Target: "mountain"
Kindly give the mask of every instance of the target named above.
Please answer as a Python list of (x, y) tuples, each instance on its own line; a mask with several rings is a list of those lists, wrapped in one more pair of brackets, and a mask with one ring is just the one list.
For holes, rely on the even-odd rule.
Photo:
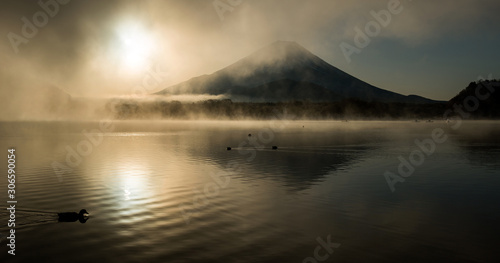
[[(500, 80), (483, 80), (476, 82), (472, 82), (463, 90), (448, 102), (448, 108), (453, 109), (455, 104), (456, 105), (468, 106), (465, 104), (468, 103), (470, 107), (466, 107), (467, 113), (471, 114), (471, 118), (492, 118), (496, 119), (500, 118)], [(475, 106), (475, 101), (480, 102)], [(476, 110), (470, 111), (467, 108)]]
[(413, 95), (406, 96), (375, 87), (350, 75), (331, 65), (298, 44), (294, 42), (279, 41), (257, 51), (249, 56), (240, 60), (235, 63), (212, 74), (200, 76), (167, 88), (157, 93), (157, 95), (178, 94), (210, 94), (214, 95), (225, 94), (235, 97), (242, 97), (252, 101), (286, 101), (290, 100), (335, 101), (346, 99), (358, 99), (368, 101), (414, 103), (432, 103), (436, 101)]

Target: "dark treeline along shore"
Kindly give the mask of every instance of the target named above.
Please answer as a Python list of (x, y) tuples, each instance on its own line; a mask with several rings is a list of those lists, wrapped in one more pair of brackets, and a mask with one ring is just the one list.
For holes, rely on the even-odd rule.
[(305, 100), (297, 100), (281, 102), (234, 102), (230, 99), (210, 100), (195, 102), (163, 101), (159, 99), (155, 101), (140, 102), (133, 100), (111, 100), (107, 105), (108, 110), (115, 112), (116, 118), (121, 119), (156, 118), (169, 119), (272, 119), (286, 111), (288, 118), (297, 119), (443, 119), (444, 114), (448, 109), (453, 109), (455, 104), (463, 105), (464, 101), (472, 103), (467, 97), (477, 97), (476, 91), (480, 85), (488, 85), (492, 90), (487, 99), (479, 100), (478, 110), (471, 112), (470, 119), (500, 119), (500, 81), (496, 81), (471, 82), (469, 86), (448, 102), (420, 103), (407, 103), (368, 101), (357, 99), (345, 99), (340, 101), (328, 102)]
[(286, 112), (286, 117), (294, 119), (388, 119), (441, 118), (447, 103), (418, 104), (370, 102), (354, 99), (350, 99), (337, 102), (321, 102), (301, 101), (279, 102), (233, 102), (229, 99), (209, 100), (197, 102), (185, 103), (174, 101), (168, 102), (164, 101), (142, 102), (123, 100), (113, 103), (117, 119), (157, 118), (174, 119), (200, 119), (204, 118), (213, 119), (271, 119)]

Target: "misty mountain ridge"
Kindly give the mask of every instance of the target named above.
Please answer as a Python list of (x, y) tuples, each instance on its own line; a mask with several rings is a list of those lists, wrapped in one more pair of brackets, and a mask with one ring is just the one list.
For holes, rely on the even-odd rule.
[(330, 101), (339, 101), (345, 99), (358, 99), (366, 101), (413, 103), (434, 103), (435, 101), (414, 95), (406, 96), (378, 88), (348, 74), (326, 62), (295, 42), (277, 41), (232, 64), (212, 74), (199, 76), (167, 88), (157, 93), (157, 95), (200, 94), (219, 95), (223, 94), (228, 95), (232, 98), (245, 98), (250, 101), (287, 101), (291, 100)]

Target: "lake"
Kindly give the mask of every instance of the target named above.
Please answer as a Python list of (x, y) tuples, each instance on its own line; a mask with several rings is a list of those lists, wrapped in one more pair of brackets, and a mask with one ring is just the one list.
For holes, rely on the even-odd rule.
[[(0, 185), (4, 206), (7, 199), (7, 150), (14, 146), (16, 158), (16, 256), (7, 254), (8, 210), (1, 211), (0, 259), (5, 262), (325, 262), (492, 262), (498, 259), (500, 204), (500, 121), (466, 121), (457, 129), (444, 122), (377, 121), (117, 121), (112, 123), (86, 122), (0, 122), (0, 144), (3, 155)], [(84, 207), (91, 216), (86, 222), (58, 222), (57, 212), (79, 212)], [(431, 139), (436, 130), (442, 143)], [(425, 143), (422, 149), (415, 140)]]

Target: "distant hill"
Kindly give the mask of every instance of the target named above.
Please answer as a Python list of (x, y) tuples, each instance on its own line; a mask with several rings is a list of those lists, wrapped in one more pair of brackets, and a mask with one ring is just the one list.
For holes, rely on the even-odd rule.
[[(493, 118), (497, 119), (500, 118), (500, 80), (484, 80), (486, 81), (472, 82), (470, 83), (467, 88), (466, 88), (448, 102), (448, 108), (452, 109), (454, 104), (462, 105), (467, 102), (467, 97), (471, 96), (475, 98), (479, 98), (478, 97), (476, 92), (479, 92), (479, 96), (481, 96), (489, 93), (489, 97), (484, 100), (477, 100), (480, 102), (477, 110), (470, 112), (472, 118)], [(471, 107), (475, 105), (473, 105), (469, 102)]]
[(357, 99), (369, 102), (375, 101), (380, 102), (415, 103), (421, 104), (428, 103), (435, 103), (435, 101), (414, 95), (406, 96), (393, 92), (378, 88), (356, 78), (327, 63), (298, 44), (294, 42), (279, 41), (257, 51), (249, 56), (240, 60), (235, 63), (212, 74), (200, 76), (167, 88), (157, 93), (157, 95), (178, 94), (209, 94), (216, 95), (225, 94), (230, 95), (233, 100), (256, 101), (276, 101), (305, 100), (324, 102), (340, 101), (346, 99)]

